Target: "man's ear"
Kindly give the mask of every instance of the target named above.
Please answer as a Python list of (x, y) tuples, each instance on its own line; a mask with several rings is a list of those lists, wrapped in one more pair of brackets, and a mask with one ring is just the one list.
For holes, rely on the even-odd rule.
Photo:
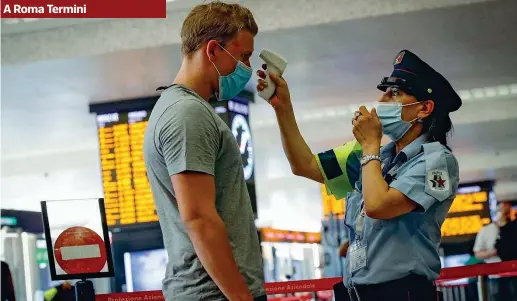
[(417, 116), (418, 118), (423, 119), (427, 117), (434, 111), (434, 107), (435, 105), (433, 100), (427, 100), (422, 102), (422, 109), (418, 112)]
[(215, 62), (216, 57), (215, 56), (216, 52), (220, 50), (219, 44), (220, 43), (215, 40), (211, 40), (207, 43), (206, 48), (206, 53), (208, 58), (210, 62)]

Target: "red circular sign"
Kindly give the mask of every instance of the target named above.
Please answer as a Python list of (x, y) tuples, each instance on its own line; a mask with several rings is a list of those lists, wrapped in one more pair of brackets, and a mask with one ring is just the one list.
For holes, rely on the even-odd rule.
[(94, 231), (88, 228), (79, 226), (69, 228), (62, 232), (58, 237), (54, 245), (54, 252), (57, 263), (66, 273), (71, 274), (97, 273), (102, 271), (106, 263), (107, 257), (105, 244), (102, 238)]

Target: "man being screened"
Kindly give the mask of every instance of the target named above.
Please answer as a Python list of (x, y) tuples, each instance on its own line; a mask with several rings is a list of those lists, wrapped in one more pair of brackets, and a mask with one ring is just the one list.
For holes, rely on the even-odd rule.
[(194, 7), (185, 19), (181, 31), (183, 58), (182, 65), (172, 85), (163, 91), (151, 114), (145, 134), (144, 147), (144, 159), (169, 260), (163, 282), (163, 292), (167, 301), (231, 300), (236, 301), (266, 300), (261, 252), (249, 195), (245, 184), (241, 156), (236, 140), (228, 126), (216, 113), (208, 101), (214, 94), (221, 100), (231, 99), (244, 89), (252, 74), (249, 60), (254, 50), (254, 38), (259, 30), (251, 12), (240, 5), (212, 2)]

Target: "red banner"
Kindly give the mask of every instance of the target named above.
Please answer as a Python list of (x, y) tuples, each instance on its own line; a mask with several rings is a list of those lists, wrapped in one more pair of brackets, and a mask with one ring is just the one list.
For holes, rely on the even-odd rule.
[[(487, 264), (448, 268), (443, 269), (438, 283), (442, 281), (472, 277), (480, 275), (494, 275), (517, 276), (517, 261), (506, 262)], [(287, 294), (301, 292), (331, 291), (335, 284), (343, 280), (340, 276), (335, 278), (328, 278), (309, 280), (281, 282), (265, 283), (265, 287), (267, 295)], [(161, 291), (148, 291), (146, 292), (122, 293), (117, 293), (100, 295), (96, 295), (96, 301), (160, 301), (165, 300)], [(284, 297), (280, 299), (273, 299), (278, 301), (295, 300), (302, 300), (312, 295), (305, 295), (292, 298), (288, 297)]]
[(506, 276), (517, 276), (517, 261), (508, 261), (504, 262), (485, 264), (481, 264), (465, 266), (458, 267), (446, 268), (442, 269), (439, 278), (436, 282), (440, 283), (439, 282), (464, 278), (493, 275)]
[(123, 1), (113, 0), (3, 0), (1, 4), (1, 18), (166, 18), (166, 0), (127, 0)]
[(96, 295), (96, 301), (154, 301), (160, 301), (164, 300), (164, 297), (162, 291), (145, 291), (143, 292), (119, 293), (104, 294), (100, 294)]
[(333, 285), (342, 281), (342, 277), (338, 277), (334, 278), (327, 278), (310, 280), (279, 282), (265, 283), (265, 287), (267, 295), (284, 294), (288, 293), (303, 292), (312, 292), (328, 290), (332, 290)]
[(306, 295), (294, 296), (283, 297), (273, 298), (268, 298), (268, 301), (308, 301), (313, 299), (312, 295), (310, 294), (304, 294)]

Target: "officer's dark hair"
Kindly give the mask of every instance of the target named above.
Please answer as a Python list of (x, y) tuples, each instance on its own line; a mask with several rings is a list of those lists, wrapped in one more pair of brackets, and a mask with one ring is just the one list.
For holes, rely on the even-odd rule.
[(448, 146), (447, 137), (449, 133), (453, 128), (452, 124), (452, 120), (450, 119), (449, 112), (439, 108), (435, 106), (435, 110), (426, 118), (423, 121), (423, 130), (422, 132), (427, 134), (428, 141), (433, 142), (439, 142), (451, 151), (451, 148)]

